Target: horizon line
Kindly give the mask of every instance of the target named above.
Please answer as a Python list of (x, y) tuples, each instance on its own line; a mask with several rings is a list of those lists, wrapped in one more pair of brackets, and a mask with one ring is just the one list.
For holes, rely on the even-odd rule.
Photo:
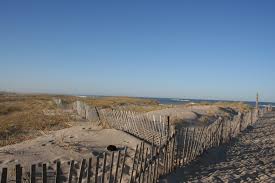
[[(202, 98), (192, 98), (186, 97), (188, 98), (182, 97), (168, 97), (150, 96), (143, 96), (125, 95), (111, 95), (93, 94), (83, 94), (59, 92), (39, 92), (31, 91), (27, 92), (19, 91), (8, 91), (0, 90), (0, 94), (2, 92), (10, 93), (27, 94), (36, 94), (43, 95), (41, 94), (53, 95), (57, 95), (76, 96), (89, 96), (108, 97), (129, 97), (136, 98), (161, 99), (180, 99), (199, 100), (203, 100), (216, 101), (241, 102), (256, 102), (256, 97), (255, 100), (237, 100), (231, 99), (233, 100), (228, 99)], [(274, 101), (261, 101), (260, 99), (260, 102), (269, 103), (275, 103)]]

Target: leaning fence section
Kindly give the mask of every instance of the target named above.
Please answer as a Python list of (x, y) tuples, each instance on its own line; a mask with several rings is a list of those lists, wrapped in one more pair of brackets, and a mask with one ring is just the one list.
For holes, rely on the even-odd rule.
[(101, 120), (108, 126), (112, 128), (127, 132), (128, 133), (137, 137), (141, 138), (141, 139), (151, 143), (159, 143), (164, 142), (164, 141), (169, 135), (169, 131), (167, 130), (172, 130), (169, 128), (169, 124), (166, 116), (160, 116), (157, 118), (153, 115), (147, 115), (143, 113), (139, 113), (130, 111), (123, 111), (107, 109), (103, 109), (99, 111)]

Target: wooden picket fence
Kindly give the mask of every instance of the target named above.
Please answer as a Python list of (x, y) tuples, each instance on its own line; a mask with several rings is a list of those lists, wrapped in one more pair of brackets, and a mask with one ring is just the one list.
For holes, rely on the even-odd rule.
[[(78, 164), (75, 160), (71, 160), (68, 167), (67, 162), (63, 162), (57, 161), (54, 168), (48, 165), (50, 164), (43, 164), (42, 166), (36, 165), (31, 166), (30, 170), (25, 170), (18, 164), (15, 168), (14, 177), (8, 177), (8, 173), (9, 173), (7, 168), (2, 168), (1, 179), (1, 183), (12, 182), (20, 183), (25, 182), (30, 182), (32, 183), (41, 182), (45, 183), (50, 182), (54, 183), (66, 182), (70, 183), (75, 182), (79, 183), (84, 182), (90, 183), (94, 182), (98, 183), (99, 182), (122, 182), (123, 176), (123, 171), (125, 168), (125, 161), (128, 155), (127, 152), (128, 147), (125, 147), (124, 150), (120, 150), (116, 152), (106, 152), (101, 155), (87, 159), (82, 159), (80, 166)], [(14, 170), (11, 170), (12, 173)]]
[[(35, 183), (38, 182), (53, 182), (58, 183), (62, 182), (93, 183), (103, 182), (115, 183), (128, 182), (132, 183), (141, 182), (154, 183), (158, 181), (161, 176), (164, 176), (172, 172), (178, 167), (182, 167), (187, 165), (210, 148), (218, 146), (229, 141), (250, 125), (256, 122), (264, 113), (273, 110), (265, 108), (266, 109), (255, 109), (246, 113), (240, 113), (230, 120), (220, 118), (210, 125), (203, 127), (189, 127), (178, 129), (174, 129), (169, 122), (169, 118), (161, 118), (157, 120), (153, 117), (131, 112), (122, 111), (106, 110), (100, 111), (101, 119), (106, 121), (110, 127), (118, 129), (139, 137), (143, 141), (133, 150), (129, 152), (127, 146), (122, 150), (114, 152), (105, 152), (101, 155), (87, 159), (83, 159), (79, 167), (77, 166), (77, 162), (72, 160), (67, 167), (65, 162), (56, 161), (54, 168), (49, 168), (48, 164), (36, 165), (32, 165), (29, 170), (24, 170), (20, 165), (16, 165), (14, 174), (9, 174), (8, 168), (3, 168), (1, 172), (1, 183), (14, 182), (18, 183), (27, 182)], [(9, 171), (14, 173), (14, 170)]]

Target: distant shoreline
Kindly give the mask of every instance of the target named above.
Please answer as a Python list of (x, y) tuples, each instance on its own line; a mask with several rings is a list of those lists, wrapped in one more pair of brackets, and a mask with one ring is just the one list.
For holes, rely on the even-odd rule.
[[(191, 103), (198, 103), (205, 102), (209, 103), (224, 102), (240, 102), (253, 106), (255, 106), (256, 102), (254, 101), (245, 101), (227, 100), (207, 99), (200, 99), (180, 98), (172, 98), (152, 97), (142, 97), (128, 96), (126, 97), (134, 98), (149, 99), (153, 100), (157, 100), (160, 104), (171, 105), (177, 105)], [(55, 95), (59, 95), (74, 96), (83, 98), (88, 97), (100, 98), (103, 97), (122, 97), (120, 96), (95, 95), (91, 95), (73, 94), (67, 94), (55, 93), (57, 94), (51, 93), (42, 93), (36, 92), (32, 93), (32, 92), (27, 93), (19, 92), (12, 92), (0, 91), (0, 94), (5, 94), (9, 93), (14, 94), (23, 94), (21, 95), (28, 94), (26, 95), (31, 94), (33, 95), (38, 94)], [(275, 107), (275, 102), (259, 102), (259, 106), (262, 107), (264, 107), (268, 105), (272, 105), (272, 107)]]
[[(180, 98), (167, 98), (149, 97), (132, 97), (135, 98), (139, 98), (146, 99), (157, 100), (160, 104), (171, 105), (176, 105), (192, 103), (198, 103), (205, 102), (209, 103), (224, 102), (241, 102), (255, 107), (256, 103), (255, 101), (243, 101), (225, 100), (216, 100), (202, 99), (198, 99)], [(259, 106), (262, 107), (269, 106), (267, 105), (272, 105), (272, 107), (275, 107), (275, 102), (259, 102)], [(108, 96), (90, 95), (77, 95), (75, 96), (82, 97), (96, 97), (94, 98), (103, 97), (110, 97)]]

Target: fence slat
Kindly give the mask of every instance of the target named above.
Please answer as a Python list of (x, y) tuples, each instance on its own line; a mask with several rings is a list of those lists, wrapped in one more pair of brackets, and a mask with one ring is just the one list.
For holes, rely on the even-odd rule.
[(187, 129), (184, 131), (184, 142), (183, 147), (182, 158), (182, 162), (181, 166), (185, 165), (186, 163), (186, 157), (188, 146), (188, 140), (187, 135), (188, 137), (189, 128), (185, 128)]
[(61, 163), (62, 162), (58, 161), (56, 163), (56, 178), (55, 182), (58, 183), (62, 182), (61, 181)]
[(123, 172), (124, 168), (127, 155), (127, 147), (125, 147), (123, 160), (121, 170), (121, 174), (119, 183), (123, 182), (122, 181), (123, 176)]
[(147, 159), (149, 154), (148, 150), (148, 146), (146, 149), (145, 155), (144, 164), (142, 171), (142, 181), (141, 182), (143, 183), (144, 181), (146, 171), (147, 165)]
[(43, 166), (42, 170), (43, 168), (42, 173), (42, 179), (43, 183), (47, 183), (47, 164), (43, 164), (42, 166)]
[(1, 183), (7, 183), (7, 173), (8, 169), (6, 168), (2, 168), (1, 181)]
[(117, 177), (118, 179), (117, 175), (118, 177), (118, 172), (120, 161), (121, 150), (120, 152), (119, 150), (118, 154), (116, 166), (116, 168), (114, 180), (115, 183), (117, 182)]
[(96, 161), (95, 174), (95, 183), (98, 183), (98, 176), (99, 162), (99, 156), (96, 157)]
[(173, 134), (172, 139), (172, 147), (171, 151), (172, 155), (171, 160), (171, 165), (170, 172), (174, 170), (176, 166), (175, 166), (174, 162), (175, 164), (174, 160), (175, 156), (174, 158), (175, 154), (175, 148), (176, 134)]
[(78, 183), (82, 183), (82, 181), (85, 169), (86, 159), (83, 159), (81, 163), (81, 167), (79, 172), (79, 176)]
[(112, 181), (112, 174), (113, 168), (114, 156), (114, 152), (112, 152), (111, 159), (110, 169), (109, 173), (110, 171), (109, 176), (109, 183), (113, 182)]
[(74, 160), (71, 160), (70, 163), (69, 173), (68, 178), (68, 183), (71, 183), (72, 181), (73, 172), (74, 166)]
[(105, 171), (106, 167), (107, 154), (108, 153), (104, 152), (103, 166), (102, 172), (102, 176), (101, 183), (104, 183), (105, 177), (105, 173), (106, 169)]
[(133, 159), (133, 163), (132, 168), (130, 179), (130, 183), (132, 183), (133, 179), (133, 176), (135, 168), (135, 164), (136, 160), (135, 162), (137, 156), (139, 145), (137, 144), (134, 157)]
[(35, 183), (36, 181), (36, 165), (31, 165), (31, 174), (30, 172), (31, 176), (31, 183)]
[(87, 173), (87, 183), (90, 183), (91, 182), (92, 172), (92, 158), (89, 158), (88, 162)]
[(141, 161), (138, 163), (140, 164), (138, 176), (140, 176), (138, 178), (138, 182), (142, 181), (141, 180), (141, 177), (142, 169), (144, 158), (144, 141), (142, 144), (141, 157)]
[(16, 167), (16, 183), (21, 183), (22, 181), (22, 168), (20, 164), (17, 164)]

